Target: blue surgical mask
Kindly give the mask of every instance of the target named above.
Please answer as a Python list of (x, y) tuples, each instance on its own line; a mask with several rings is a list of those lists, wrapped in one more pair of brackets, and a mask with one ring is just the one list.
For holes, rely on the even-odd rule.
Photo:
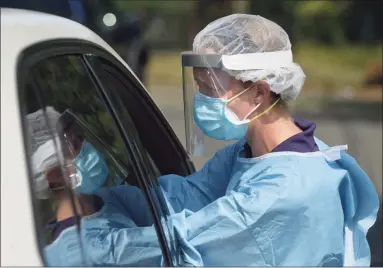
[[(243, 138), (246, 134), (248, 127), (248, 122), (241, 122), (235, 114), (231, 110), (226, 107), (227, 101), (217, 98), (212, 98), (204, 95), (199, 92), (197, 92), (194, 98), (194, 119), (199, 128), (209, 137), (219, 140), (237, 140)], [(238, 122), (237, 124), (234, 122)]]
[(77, 194), (92, 194), (98, 189), (103, 186), (109, 174), (109, 171), (105, 160), (103, 154), (96, 149), (88, 142), (84, 141), (80, 152), (74, 161), (78, 173), (80, 178), (80, 182), (78, 186), (75, 186), (75, 190)]

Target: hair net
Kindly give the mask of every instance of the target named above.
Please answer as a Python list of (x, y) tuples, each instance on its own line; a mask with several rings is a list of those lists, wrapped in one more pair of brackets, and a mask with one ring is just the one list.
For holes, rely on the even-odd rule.
[(39, 146), (45, 143), (53, 138), (51, 134), (56, 135), (57, 133), (55, 130), (58, 121), (61, 116), (62, 115), (53, 108), (53, 107), (47, 106), (44, 114), (44, 109), (39, 110), (26, 116), (27, 125), (29, 137), (29, 145), (33, 154)]
[(49, 184), (45, 177), (44, 171), (49, 168), (60, 164), (60, 162), (57, 150), (61, 150), (60, 142), (55, 129), (57, 123), (61, 115), (56, 110), (51, 107), (47, 107), (45, 111), (41, 109), (33, 113), (27, 115), (26, 118), (29, 137), (29, 146), (30, 146), (32, 155), (31, 160), (35, 188), (38, 198), (45, 199), (49, 197)]
[[(234, 14), (216, 20), (207, 25), (203, 30), (196, 35), (193, 44), (193, 52), (204, 53), (212, 52), (223, 55), (228, 55), (269, 52), (284, 51), (291, 50), (291, 44), (287, 33), (277, 24), (258, 15)], [(261, 69), (240, 71), (236, 70), (225, 70), (236, 79), (245, 82), (250, 81), (254, 82), (261, 79), (267, 82), (273, 92), (280, 94), (282, 99), (287, 101), (296, 99), (302, 88), (305, 78), (305, 74), (299, 65), (294, 63), (290, 66), (270, 69)]]

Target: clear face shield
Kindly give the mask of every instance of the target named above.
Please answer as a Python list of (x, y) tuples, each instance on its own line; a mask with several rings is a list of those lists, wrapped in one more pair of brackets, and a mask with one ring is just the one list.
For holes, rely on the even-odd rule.
[(205, 140), (208, 140), (210, 144), (215, 144), (211, 147), (218, 148), (222, 147), (224, 142), (212, 139), (205, 134), (195, 121), (194, 104), (194, 99), (201, 95), (212, 98), (219, 98), (224, 97), (226, 92), (225, 90), (228, 86), (228, 81), (225, 81), (224, 77), (226, 77), (220, 67), (220, 56), (214, 55), (199, 55), (192, 52), (186, 52), (181, 54), (182, 60), (182, 67), (183, 87), (185, 120), (186, 144), (187, 152), (192, 156), (206, 156), (212, 154), (205, 149)]
[[(185, 52), (181, 53), (182, 63), (182, 68), (184, 103), (186, 142), (187, 153), (192, 156), (212, 156), (216, 151), (230, 143), (245, 137), (247, 131), (248, 123), (255, 118), (254, 113), (261, 103), (254, 102), (256, 82), (264, 79), (268, 76), (269, 70), (291, 65), (292, 61), (291, 51), (282, 51), (278, 52), (271, 52), (231, 55), (201, 54), (193, 52)], [(236, 74), (244, 74), (245, 72), (250, 73), (249, 79), (237, 78)], [(208, 141), (209, 147), (204, 146)]]

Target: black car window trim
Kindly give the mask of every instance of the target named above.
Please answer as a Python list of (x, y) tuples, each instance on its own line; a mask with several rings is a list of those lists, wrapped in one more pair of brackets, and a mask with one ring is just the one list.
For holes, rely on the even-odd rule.
[[(109, 65), (105, 70), (105, 65), (101, 63), (98, 58), (93, 55), (89, 58), (90, 56), (86, 55), (85, 57), (90, 59), (93, 61), (89, 63), (94, 67), (94, 68), (96, 75), (99, 76), (103, 74), (102, 71), (109, 73), (113, 78), (117, 80), (123, 85), (127, 86), (124, 82), (124, 78), (118, 73), (114, 70), (113, 71)], [(150, 155), (147, 153), (143, 153), (142, 157), (147, 166), (148, 166), (152, 167), (153, 165), (150, 159), (149, 160)], [(138, 146), (138, 151), (140, 152), (145, 151), (145, 147), (143, 147), (142, 141), (141, 143), (135, 145)], [(149, 176), (157, 178), (156, 172), (155, 171), (151, 169), (149, 174), (147, 175)], [(140, 140), (140, 136), (138, 135), (137, 131), (133, 131), (132, 135), (133, 134), (136, 135), (136, 140)], [(169, 214), (168, 208), (167, 207), (164, 203), (160, 201), (161, 205), (166, 209), (167, 214)], [(134, 122), (129, 122), (132, 123), (132, 128), (136, 128), (134, 124)], [(158, 180), (154, 180), (154, 184), (158, 184)], [(122, 121), (120, 126), (124, 126), (125, 125)], [(108, 93), (106, 94), (111, 94), (113, 93), (109, 93), (109, 90), (105, 89)], [(131, 116), (127, 110), (129, 117), (130, 118), (132, 117)], [(115, 102), (111, 100), (111, 104)]]
[[(18, 100), (20, 104), (24, 103), (24, 92), (29, 71), (38, 63), (49, 58), (53, 58), (61, 56), (80, 56), (85, 64), (83, 55), (90, 53), (102, 54), (108, 58), (114, 58), (103, 51), (103, 49), (91, 43), (75, 39), (58, 39), (58, 40), (42, 42), (27, 48), (21, 52), (17, 60), (17, 89)], [(167, 245), (165, 241), (164, 232), (149, 190), (145, 182), (145, 178), (139, 177), (138, 181), (147, 198), (148, 204), (153, 215), (154, 225), (156, 229), (166, 266), (172, 266), (171, 257), (169, 254)], [(35, 231), (36, 235), (40, 234), (36, 223), (40, 221), (37, 216), (36, 212), (38, 208), (37, 202), (34, 198), (32, 180), (29, 179), (30, 194), (34, 213)], [(28, 149), (28, 135), (23, 116), (26, 112), (26, 107), (19, 105), (20, 111), (21, 128), (23, 133), (24, 147)], [(135, 155), (133, 150), (134, 146), (121, 130), (119, 123), (115, 121), (124, 142), (130, 155)], [(28, 174), (32, 174), (30, 166), (30, 160), (27, 153), (25, 155), (28, 172)], [(41, 259), (45, 262), (41, 245), (39, 242), (38, 249)], [(114, 112), (110, 108), (109, 104), (103, 99), (111, 114), (114, 118)], [(98, 86), (96, 87), (102, 97), (104, 95), (103, 90)], [(132, 166), (138, 170), (140, 165), (136, 166), (138, 162), (133, 162)], [(142, 172), (137, 173), (138, 176), (142, 176)], [(92, 74), (89, 78), (96, 79)], [(40, 241), (39, 237), (36, 238)], [(157, 230), (161, 230), (159, 233)]]
[[(156, 141), (164, 139), (164, 132), (155, 132), (147, 131), (153, 128), (156, 130), (161, 127), (161, 122), (155, 120), (153, 113), (147, 112), (150, 108), (146, 102), (134, 92), (136, 91), (130, 81), (123, 76), (118, 69), (113, 66), (113, 64), (103, 59), (97, 57), (97, 69), (98, 75), (109, 75), (111, 79), (119, 82), (124, 89), (120, 94), (119, 98), (121, 98), (125, 106), (129, 107), (128, 111), (136, 127), (140, 139), (161, 173), (161, 175), (172, 174), (176, 174), (182, 176), (190, 175), (188, 164), (186, 161), (190, 161), (190, 159), (185, 160), (179, 152), (176, 152), (178, 156), (168, 152), (168, 144), (163, 142), (159, 143)], [(157, 137), (154, 140), (153, 137)]]
[[(153, 187), (158, 187), (157, 177), (145, 149), (140, 141), (140, 137), (139, 137), (134, 124), (129, 113), (123, 115), (124, 119), (121, 119), (121, 114), (119, 117), (118, 114), (117, 107), (113, 107), (115, 102), (110, 95), (113, 94), (106, 86), (105, 82), (103, 82), (103, 76), (104, 72), (102, 64), (96, 56), (85, 55), (85, 61), (89, 63), (89, 68), (98, 81), (100, 86), (104, 91), (104, 92), (107, 97), (110, 104), (115, 110), (117, 120), (120, 120), (119, 123), (122, 128), (132, 130), (129, 134), (136, 136), (130, 140), (135, 144), (136, 151), (141, 157), (141, 163), (143, 163), (146, 168), (143, 172), (146, 172), (145, 176), (148, 177), (149, 188), (153, 190)], [(168, 215), (170, 215), (166, 202), (155, 193), (152, 191), (152, 195), (154, 204), (159, 206), (158, 210), (161, 211), (165, 210), (163, 216), (167, 219)], [(172, 243), (170, 246), (173, 253), (171, 256), (177, 252), (176, 245)], [(117, 78), (112, 75), (115, 79), (119, 80), (123, 85), (124, 83)], [(167, 224), (164, 228), (168, 228)], [(125, 120), (127, 118), (130, 120)]]
[[(146, 181), (145, 177), (150, 176), (153, 171), (154, 170), (150, 170), (150, 173), (146, 172), (145, 171), (142, 163), (146, 163), (143, 156), (138, 147), (137, 144), (138, 137), (134, 137), (136, 133), (132, 130), (133, 133), (128, 133), (123, 126), (123, 123), (119, 117), (117, 111), (115, 106), (114, 108), (113, 102), (110, 97), (107, 88), (106, 90), (103, 83), (100, 79), (94, 69), (94, 66), (89, 61), (85, 55), (83, 59), (91, 76), (93, 77), (97, 86), (101, 90), (104, 101), (108, 107), (113, 118), (117, 123), (119, 130), (129, 141), (131, 148), (132, 154), (136, 156), (133, 160), (135, 165), (137, 166), (137, 171), (138, 175), (141, 179), (141, 183), (145, 186), (141, 187), (150, 200), (150, 209), (155, 221), (161, 225), (161, 221), (159, 216), (152, 196), (149, 190), (149, 186)], [(165, 262), (168, 266), (172, 264), (171, 255), (167, 246), (165, 235), (163, 228), (161, 228), (156, 223), (155, 226), (156, 230), (159, 235), (160, 244), (163, 245), (162, 250), (165, 258)], [(130, 125), (134, 125), (128, 115), (124, 115), (126, 116), (125, 120), (127, 120)]]
[(34, 54), (37, 56), (43, 52), (43, 55), (48, 48), (53, 54), (59, 55), (68, 54), (68, 50), (73, 54), (82, 54), (80, 55), (90, 54), (95, 55), (110, 62), (120, 70), (123, 75), (134, 87), (140, 89), (135, 92), (135, 94), (144, 100), (151, 112), (161, 123), (156, 126), (162, 128), (162, 132), (167, 135), (167, 143), (173, 148), (169, 148), (176, 154), (178, 154), (178, 158), (183, 160), (186, 164), (186, 169), (182, 175), (189, 175), (195, 172), (195, 168), (185, 149), (177, 137), (174, 131), (164, 116), (148, 93), (133, 74), (127, 70), (125, 66), (111, 54), (102, 47), (87, 41), (76, 39), (56, 39), (35, 44), (25, 50), (22, 54)]
[[(190, 159), (181, 143), (179, 141), (173, 130), (157, 106), (149, 96), (144, 96), (145, 90), (133, 90), (138, 87), (142, 87), (132, 75), (128, 76), (126, 75), (125, 68), (121, 63), (116, 64), (116, 62), (112, 61), (108, 58), (100, 57), (104, 62), (100, 62), (102, 68), (122, 84), (126, 88), (129, 93), (139, 104), (143, 106), (148, 113), (148, 117), (155, 118), (161, 117), (161, 122), (153, 122), (157, 128), (164, 128), (165, 130), (160, 134), (166, 134), (169, 142), (174, 147), (173, 152), (179, 156), (172, 156), (175, 164), (177, 160), (182, 165), (182, 169), (178, 172), (173, 171), (171, 172), (166, 172), (166, 168), (164, 169), (162, 165), (158, 165), (159, 168), (162, 174), (177, 174), (183, 176), (189, 175), (195, 172), (195, 168), (193, 163)], [(157, 164), (158, 158), (159, 157), (154, 157)], [(140, 132), (140, 137), (145, 134)], [(171, 133), (171, 136), (169, 140), (169, 133)], [(174, 144), (176, 142), (176, 147)]]
[[(142, 162), (147, 163), (149, 160), (145, 148), (142, 144), (139, 134), (129, 111), (124, 115), (125, 119), (129, 120), (121, 120), (119, 115), (118, 109), (115, 105), (115, 101), (111, 98), (111, 94), (110, 90), (106, 88), (106, 84), (103, 81), (103, 76), (100, 69), (101, 67), (97, 56), (91, 55), (85, 55), (84, 59), (93, 75), (95, 77), (100, 88), (102, 88), (103, 92), (107, 98), (109, 103), (111, 106), (120, 125), (126, 133), (125, 129), (129, 129), (129, 134), (133, 138), (130, 140), (134, 143), (136, 150), (137, 154), (139, 154), (141, 158)], [(146, 170), (148, 171), (146, 175), (150, 176), (154, 176), (155, 172), (151, 164)], [(139, 145), (134, 141), (140, 141)]]

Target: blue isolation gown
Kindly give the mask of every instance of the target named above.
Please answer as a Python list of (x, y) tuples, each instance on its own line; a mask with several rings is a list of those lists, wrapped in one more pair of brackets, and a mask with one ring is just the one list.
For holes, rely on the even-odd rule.
[(162, 262), (162, 254), (157, 235), (153, 225), (153, 220), (142, 191), (138, 187), (127, 185), (121, 185), (115, 187), (99, 189), (95, 194), (102, 198), (104, 204), (99, 211), (94, 214), (81, 218), (80, 234), (77, 226), (73, 225), (61, 231), (55, 240), (44, 249), (44, 256), (48, 266), (117, 266), (121, 265), (132, 266), (160, 266)]
[(307, 153), (289, 152), (274, 152), (255, 158), (243, 158), (244, 139), (221, 150), (206, 164), (202, 170), (186, 178), (173, 175), (160, 177), (160, 183), (166, 196), (175, 212), (170, 221), (171, 227), (177, 235), (181, 243), (183, 263), (200, 266), (370, 266), (370, 251), (366, 236), (368, 229), (374, 224), (379, 206), (377, 193), (369, 178), (352, 157), (343, 152), (343, 147), (328, 148), (322, 141), (315, 139), (320, 151)]
[[(244, 141), (242, 140), (221, 150), (200, 170), (186, 178), (175, 175), (161, 176), (159, 182), (172, 213), (167, 223), (178, 241), (180, 248), (180, 265), (211, 266), (370, 266), (370, 252), (366, 234), (375, 221), (378, 209), (378, 196), (370, 180), (353, 158), (343, 152), (341, 147), (328, 148), (323, 142), (316, 140), (319, 151), (304, 153), (283, 151), (270, 153), (256, 158), (244, 158)], [(163, 264), (157, 236), (153, 227), (141, 227), (151, 223), (149, 217), (140, 215), (148, 211), (140, 189), (130, 186), (122, 186), (117, 191), (106, 190), (103, 197), (106, 204), (98, 213), (81, 219), (82, 245), (78, 240), (75, 225), (63, 231), (53, 243), (45, 248), (46, 257), (49, 265), (58, 266), (85, 265), (81, 260), (81, 245), (88, 265), (109, 266), (157, 266)], [(129, 207), (121, 206), (121, 201)]]

